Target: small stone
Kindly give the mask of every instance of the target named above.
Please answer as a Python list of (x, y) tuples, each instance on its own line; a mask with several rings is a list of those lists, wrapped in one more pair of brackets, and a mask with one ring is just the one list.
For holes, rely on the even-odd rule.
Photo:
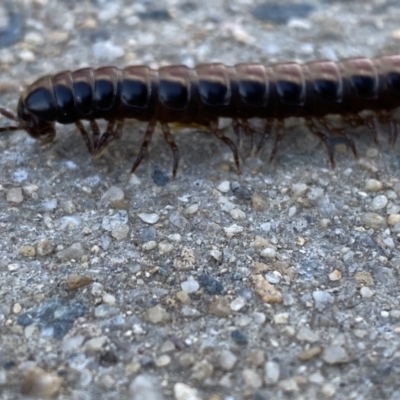
[(34, 247), (34, 246), (29, 245), (25, 245), (20, 248), (20, 253), (22, 256), (29, 257), (34, 257), (36, 254), (36, 250)]
[(83, 247), (82, 247), (81, 243), (78, 242), (73, 244), (69, 247), (65, 249), (60, 251), (57, 253), (57, 257), (62, 260), (79, 260), (83, 257), (84, 253)]
[(322, 356), (323, 361), (330, 365), (337, 364), (346, 363), (350, 361), (350, 359), (348, 355), (346, 350), (343, 347), (339, 346), (329, 346), (324, 349)]
[(289, 315), (288, 313), (279, 313), (274, 316), (274, 323), (277, 324), (286, 324), (288, 323)]
[(322, 352), (322, 348), (319, 346), (313, 346), (303, 351), (298, 355), (298, 359), (301, 361), (307, 361), (321, 354)]
[(58, 204), (58, 200), (55, 198), (53, 198), (42, 203), (40, 206), (38, 210), (41, 212), (49, 212), (53, 211), (57, 208)]
[(158, 367), (163, 367), (168, 366), (171, 362), (171, 357), (168, 355), (162, 355), (155, 360), (155, 365)]
[(13, 309), (12, 309), (14, 314), (18, 314), (22, 311), (22, 307), (20, 303), (15, 303), (13, 307)]
[(333, 303), (333, 298), (331, 294), (325, 291), (324, 291), (317, 290), (312, 293), (313, 300), (314, 298), (316, 308), (320, 310), (324, 308), (327, 305)]
[(155, 379), (147, 375), (142, 374), (135, 377), (132, 383), (129, 388), (131, 395), (130, 399), (135, 400), (163, 400), (164, 398), (161, 392)]
[(158, 245), (156, 241), (149, 241), (145, 243), (142, 246), (142, 250), (147, 251), (149, 251), (155, 249), (157, 246)]
[(239, 297), (235, 299), (230, 303), (230, 308), (234, 311), (238, 311), (244, 307), (246, 303), (246, 301), (243, 297)]
[(271, 247), (266, 247), (268, 248), (263, 249), (260, 254), (261, 256), (266, 258), (268, 259), (272, 259), (276, 258), (277, 254), (277, 250), (276, 249)]
[(7, 269), (11, 272), (15, 271), (20, 268), (20, 264), (16, 263), (11, 263), (7, 265)]
[(278, 290), (271, 284), (262, 276), (258, 274), (251, 276), (251, 280), (254, 286), (257, 293), (261, 298), (263, 302), (271, 304), (277, 303), (281, 304), (283, 300), (282, 293)]
[(116, 299), (114, 295), (108, 293), (104, 293), (102, 297), (103, 303), (106, 303), (112, 306), (114, 306), (116, 303)]
[(177, 299), (183, 304), (188, 305), (186, 304), (190, 304), (191, 300), (190, 297), (187, 292), (183, 291), (180, 291), (176, 293), (176, 295)]
[(332, 281), (337, 281), (341, 279), (341, 272), (338, 270), (334, 270), (333, 272), (328, 275), (329, 279)]
[(370, 273), (366, 271), (359, 271), (361, 272), (357, 272), (354, 276), (355, 280), (359, 286), (374, 286), (374, 281)]
[(104, 203), (108, 203), (112, 206), (120, 204), (124, 198), (124, 191), (120, 188), (117, 186), (111, 186), (102, 196), (100, 201)]
[(268, 202), (266, 198), (263, 194), (256, 192), (255, 191), (252, 195), (252, 206), (255, 211), (264, 211), (268, 206)]
[(199, 284), (192, 276), (188, 277), (187, 281), (182, 282), (181, 285), (182, 290), (187, 293), (193, 293), (199, 290), (200, 285)]
[(160, 218), (158, 214), (154, 213), (142, 213), (138, 214), (138, 216), (142, 221), (147, 223), (148, 224), (152, 225), (158, 222), (159, 218)]
[(319, 336), (308, 328), (303, 326), (299, 330), (296, 337), (299, 341), (303, 341), (311, 343), (315, 343), (315, 342), (319, 341)]
[(85, 275), (69, 274), (66, 280), (67, 286), (67, 290), (76, 290), (89, 284), (92, 280), (91, 276)]
[(248, 339), (246, 334), (240, 330), (238, 329), (236, 329), (231, 332), (231, 337), (235, 342), (237, 344), (242, 346), (248, 344)]
[(307, 191), (309, 186), (304, 183), (294, 183), (291, 188), (293, 196), (296, 197), (297, 197), (304, 195)]
[(264, 372), (264, 380), (266, 385), (273, 385), (277, 383), (279, 379), (280, 373), (280, 368), (278, 363), (273, 361), (268, 361), (265, 363)]
[(158, 249), (160, 254), (167, 254), (173, 251), (174, 247), (171, 243), (166, 242), (168, 241), (163, 241), (158, 244)]
[(237, 208), (235, 208), (229, 212), (231, 216), (234, 220), (238, 220), (240, 221), (245, 219), (246, 218), (246, 214), (241, 210)]
[(213, 365), (211, 364), (206, 360), (203, 360), (193, 365), (192, 370), (191, 379), (201, 382), (210, 377), (211, 377), (212, 373), (213, 373), (214, 369)]
[(177, 212), (172, 212), (168, 220), (177, 228), (181, 230), (185, 229), (188, 224), (188, 220), (180, 214)]
[(217, 186), (217, 190), (223, 193), (228, 193), (230, 190), (230, 182), (228, 181), (223, 181)]
[(37, 253), (39, 256), (46, 256), (50, 254), (54, 251), (54, 246), (50, 241), (49, 239), (45, 238), (40, 240), (36, 243), (36, 247)]
[(179, 364), (181, 367), (186, 369), (191, 367), (193, 366), (195, 362), (195, 358), (193, 354), (187, 352), (180, 355), (178, 359), (179, 363)]
[(360, 295), (364, 298), (370, 298), (376, 293), (368, 287), (367, 286), (363, 286), (360, 290)]
[(25, 375), (24, 380), (22, 384), (21, 390), (22, 394), (30, 396), (35, 396), (42, 398), (50, 398), (56, 395), (60, 390), (63, 383), (63, 379), (55, 374), (46, 372), (38, 367), (35, 367), (28, 370)]
[(220, 261), (222, 258), (222, 252), (218, 250), (214, 249), (210, 251), (211, 258), (212, 256), (215, 260)]
[(321, 389), (321, 394), (329, 398), (334, 396), (336, 393), (336, 389), (334, 385), (330, 383), (327, 383), (323, 385)]
[(199, 204), (193, 204), (189, 206), (185, 209), (184, 214), (187, 215), (192, 215), (196, 213), (197, 213), (197, 212), (199, 208)]
[(208, 312), (212, 315), (214, 315), (218, 317), (226, 317), (230, 315), (231, 314), (231, 310), (229, 304), (229, 299), (226, 297), (217, 297), (213, 299), (212, 299), (209, 305)]
[(396, 224), (400, 224), (400, 214), (390, 214), (387, 219), (387, 224), (391, 226), (395, 226)]
[(233, 369), (237, 361), (237, 358), (231, 351), (227, 350), (222, 350), (220, 354), (219, 359), (222, 370), (223, 368), (225, 371), (229, 371)]
[(201, 400), (201, 397), (199, 397), (197, 389), (193, 388), (190, 386), (186, 384), (179, 382), (175, 384), (173, 389), (174, 391), (175, 400)]
[(151, 308), (146, 311), (145, 315), (145, 319), (149, 322), (156, 324), (165, 322), (169, 320), (170, 319), (170, 315), (164, 308), (159, 305), (156, 306)]
[(262, 380), (258, 373), (255, 371), (248, 368), (245, 368), (242, 373), (242, 376), (244, 381), (247, 386), (253, 389), (259, 389), (262, 385)]
[(127, 225), (119, 225), (121, 226), (116, 226), (112, 229), (111, 234), (111, 236), (117, 240), (121, 240), (124, 239), (128, 236), (129, 230), (129, 226)]
[(374, 192), (381, 190), (383, 186), (381, 182), (377, 180), (373, 179), (368, 179), (365, 184), (365, 188), (367, 191)]
[(92, 338), (85, 342), (83, 348), (85, 352), (92, 353), (99, 353), (103, 348), (107, 341), (108, 340), (106, 336), (100, 336), (98, 337)]
[(15, 203), (17, 204), (21, 203), (24, 199), (23, 200), (22, 188), (20, 187), (16, 187), (18, 188), (11, 188), (7, 193), (6, 198), (7, 202), (11, 203)]
[(238, 224), (233, 224), (228, 227), (224, 228), (224, 230), (228, 238), (231, 238), (236, 235), (242, 232), (243, 232), (244, 228), (241, 226), (236, 225)]
[(285, 392), (289, 393), (293, 392), (297, 392), (299, 389), (297, 382), (295, 378), (287, 378), (289, 379), (285, 379), (280, 382), (279, 383), (279, 387), (285, 391)]
[(361, 216), (361, 220), (364, 226), (368, 228), (377, 229), (379, 229), (385, 226), (385, 218), (376, 213), (365, 213)]
[(373, 200), (371, 204), (371, 209), (377, 211), (375, 210), (380, 210), (386, 207), (388, 203), (388, 200), (386, 196), (382, 195), (377, 195)]

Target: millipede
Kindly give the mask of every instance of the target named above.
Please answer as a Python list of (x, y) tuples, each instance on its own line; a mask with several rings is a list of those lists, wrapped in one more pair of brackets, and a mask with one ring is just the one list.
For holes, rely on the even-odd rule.
[[(143, 65), (129, 66), (122, 69), (112, 66), (97, 68), (84, 68), (74, 71), (66, 71), (42, 77), (29, 86), (20, 96), (16, 114), (4, 108), (0, 108), (0, 114), (10, 120), (16, 121), (16, 125), (0, 127), (0, 132), (22, 130), (43, 143), (51, 143), (56, 135), (55, 123), (76, 125), (91, 156), (98, 157), (113, 142), (121, 137), (125, 119), (135, 119), (147, 123), (143, 141), (131, 171), (135, 171), (145, 156), (157, 123), (161, 125), (162, 133), (173, 154), (173, 177), (178, 172), (179, 150), (171, 133), (171, 123), (177, 123), (184, 126), (199, 125), (205, 127), (231, 148), (236, 166), (239, 172), (239, 147), (243, 136), (251, 136), (254, 149), (258, 152), (270, 134), (274, 132), (274, 145), (269, 159), (274, 158), (284, 133), (284, 120), (290, 117), (304, 118), (307, 128), (325, 144), (331, 163), (334, 164), (334, 146), (338, 140), (346, 144), (356, 156), (356, 147), (345, 128), (336, 126), (329, 121), (327, 115), (338, 114), (349, 128), (364, 125), (369, 127), (375, 141), (377, 141), (378, 124), (389, 124), (389, 141), (393, 144), (398, 136), (398, 124), (393, 115), (393, 110), (400, 107), (400, 54), (374, 58), (356, 57), (337, 61), (321, 60), (301, 64), (294, 62), (284, 62), (271, 65), (256, 63), (245, 63), (229, 66), (219, 63), (200, 64), (193, 69), (181, 64), (162, 67), (157, 70)], [(231, 119), (236, 141), (225, 135), (217, 123), (222, 117)], [(255, 130), (248, 121), (253, 118), (263, 119), (264, 124), (260, 140), (255, 144)], [(100, 118), (107, 122), (107, 128), (102, 133), (97, 123)], [(90, 134), (82, 121), (89, 121)]]

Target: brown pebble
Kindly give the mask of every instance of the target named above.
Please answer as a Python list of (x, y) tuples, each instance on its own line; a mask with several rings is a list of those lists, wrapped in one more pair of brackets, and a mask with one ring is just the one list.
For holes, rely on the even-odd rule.
[(278, 303), (282, 303), (283, 299), (282, 297), (282, 293), (266, 280), (263, 276), (259, 275), (251, 275), (251, 281), (253, 282), (256, 291), (261, 298), (263, 302), (271, 304)]
[(322, 350), (323, 349), (319, 346), (313, 346), (315, 347), (310, 347), (310, 348), (303, 351), (298, 355), (298, 359), (302, 361), (306, 361), (311, 359), (321, 354)]
[(54, 250), (54, 245), (46, 238), (39, 240), (36, 244), (37, 254), (40, 256), (45, 256), (51, 254)]
[(359, 286), (374, 286), (374, 281), (370, 273), (366, 271), (360, 271), (355, 274), (354, 277), (355, 280)]
[(29, 245), (25, 245), (20, 248), (20, 253), (22, 256), (29, 257), (33, 257), (36, 255), (36, 251), (34, 247), (34, 246)]
[(63, 382), (63, 379), (55, 374), (46, 372), (40, 368), (36, 367), (29, 369), (26, 373), (21, 389), (22, 394), (32, 396), (36, 396), (42, 398), (49, 398), (55, 396), (59, 391)]
[(263, 194), (256, 192), (252, 194), (252, 205), (254, 210), (257, 211), (263, 211), (268, 207), (268, 203), (266, 198)]
[(71, 291), (76, 290), (89, 284), (92, 280), (91, 276), (85, 275), (69, 274), (66, 280), (67, 285), (67, 289)]
[(230, 300), (226, 297), (217, 297), (212, 300), (211, 301), (209, 305), (209, 313), (218, 317), (226, 317), (230, 315), (232, 311), (230, 307)]

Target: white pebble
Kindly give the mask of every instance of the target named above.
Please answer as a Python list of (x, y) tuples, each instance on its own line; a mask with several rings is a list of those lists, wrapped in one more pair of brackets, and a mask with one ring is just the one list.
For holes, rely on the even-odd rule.
[(169, 253), (173, 250), (174, 246), (172, 244), (165, 241), (161, 242), (160, 241), (159, 246), (158, 244), (160, 254), (165, 254)]
[(190, 386), (186, 384), (178, 382), (174, 386), (174, 392), (175, 400), (201, 400), (201, 399), (198, 395), (197, 389), (193, 388)]
[(225, 193), (229, 192), (230, 190), (230, 182), (228, 181), (224, 181), (220, 183), (217, 188), (220, 192)]
[(262, 257), (269, 258), (271, 259), (276, 257), (277, 253), (276, 249), (270, 247), (266, 247), (268, 248), (263, 249), (260, 254)]
[(370, 298), (374, 295), (374, 291), (369, 288), (370, 287), (365, 286), (360, 289), (360, 293), (363, 298)]
[(210, 254), (215, 260), (220, 261), (222, 258), (222, 253), (218, 250), (214, 249), (210, 251)]
[(181, 287), (183, 291), (187, 293), (191, 293), (195, 292), (199, 289), (200, 285), (199, 284), (194, 278), (190, 276), (187, 280), (181, 283)]
[(147, 242), (142, 245), (142, 249), (145, 251), (149, 251), (155, 249), (157, 246), (157, 242), (155, 241), (149, 241)]
[(158, 214), (154, 213), (141, 213), (137, 215), (142, 221), (147, 223), (150, 224), (155, 224), (159, 219), (160, 218)]
[(185, 209), (184, 214), (186, 215), (190, 215), (194, 214), (198, 211), (199, 207), (199, 204), (193, 204), (189, 206)]
[(236, 208), (230, 211), (230, 215), (231, 215), (233, 219), (238, 220), (244, 220), (246, 216), (246, 214), (241, 210)]
[(234, 311), (238, 311), (244, 307), (246, 303), (245, 299), (242, 297), (240, 296), (231, 301), (230, 306), (230, 308)]
[(382, 195), (377, 195), (373, 200), (371, 204), (371, 209), (375, 210), (379, 210), (385, 208), (388, 203), (388, 200), (386, 196)]
[(227, 236), (230, 238), (239, 233), (243, 232), (244, 228), (241, 226), (236, 225), (238, 224), (233, 224), (228, 227), (224, 228), (224, 230)]

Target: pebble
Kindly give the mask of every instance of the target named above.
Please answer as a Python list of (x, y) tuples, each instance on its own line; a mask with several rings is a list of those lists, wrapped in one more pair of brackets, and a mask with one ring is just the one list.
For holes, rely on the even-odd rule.
[(106, 336), (101, 336), (90, 339), (84, 343), (83, 349), (85, 352), (92, 353), (99, 353), (103, 348), (107, 341), (108, 340)]
[(261, 256), (268, 259), (275, 259), (277, 255), (277, 251), (276, 249), (271, 247), (266, 247), (268, 248), (263, 249), (260, 253)]
[(7, 265), (7, 269), (11, 272), (15, 271), (20, 268), (20, 264), (16, 263), (11, 263)]
[(379, 229), (385, 226), (385, 218), (380, 215), (376, 213), (369, 212), (367, 213), (362, 214), (361, 219), (363, 225), (370, 228), (375, 229)]
[(341, 279), (341, 272), (338, 270), (334, 270), (333, 272), (328, 275), (329, 279), (332, 281), (337, 281)]
[(191, 300), (190, 297), (187, 292), (184, 291), (180, 291), (176, 293), (176, 295), (177, 299), (183, 304), (190, 304)]
[(359, 286), (363, 285), (364, 286), (374, 286), (374, 281), (370, 273), (366, 271), (359, 271), (361, 272), (357, 272), (354, 276), (355, 280)]
[(21, 203), (24, 199), (23, 198), (22, 188), (20, 187), (16, 187), (18, 188), (11, 188), (7, 193), (6, 198), (7, 202), (11, 203), (15, 203), (17, 204)]
[(229, 302), (228, 298), (224, 297), (219, 297), (212, 299), (209, 304), (208, 310), (209, 314), (214, 315), (218, 317), (227, 317), (231, 314), (231, 310), (229, 306)]
[(169, 218), (170, 222), (176, 227), (181, 230), (185, 229), (185, 228), (188, 224), (188, 220), (177, 212), (175, 212), (171, 214)]
[(322, 358), (325, 363), (333, 365), (334, 364), (340, 364), (349, 362), (350, 360), (346, 350), (343, 347), (339, 346), (329, 346), (324, 349), (322, 356)]
[(39, 212), (49, 212), (53, 211), (57, 208), (58, 204), (58, 200), (54, 198), (53, 198), (42, 203), (38, 209)]
[(324, 308), (327, 304), (329, 304), (333, 303), (333, 297), (328, 292), (322, 291), (317, 290), (312, 293), (312, 296), (315, 302), (315, 304), (316, 308), (320, 310)]
[(264, 380), (266, 385), (273, 385), (277, 383), (279, 379), (280, 373), (280, 367), (278, 363), (274, 361), (268, 361), (265, 363), (264, 372)]
[(197, 212), (199, 208), (199, 204), (193, 204), (189, 206), (185, 209), (184, 214), (187, 215), (192, 215), (196, 213), (197, 213)]
[(187, 280), (181, 283), (181, 287), (184, 292), (189, 293), (193, 293), (199, 290), (200, 285), (199, 284), (192, 276), (189, 276)]
[(15, 303), (13, 306), (12, 310), (14, 314), (18, 314), (22, 311), (22, 307), (20, 303)]
[(234, 311), (238, 311), (242, 309), (245, 305), (246, 304), (246, 300), (242, 297), (240, 296), (231, 301), (230, 306), (230, 308)]
[(233, 369), (237, 361), (237, 356), (234, 355), (231, 351), (227, 350), (222, 350), (219, 357), (219, 361), (222, 369), (226, 371), (229, 371)]
[(297, 382), (295, 378), (287, 378), (289, 379), (285, 379), (280, 382), (279, 383), (279, 387), (284, 390), (284, 391), (289, 393), (293, 392), (297, 392), (299, 389)]
[(387, 218), (387, 224), (390, 226), (395, 226), (396, 224), (400, 224), (400, 214), (390, 214)]
[(301, 361), (307, 361), (321, 354), (323, 349), (319, 346), (314, 346), (302, 351), (298, 356), (298, 359)]
[(92, 280), (91, 276), (85, 275), (69, 274), (66, 280), (67, 288), (69, 291), (76, 290), (89, 284)]
[(174, 394), (175, 400), (201, 400), (201, 397), (199, 397), (197, 389), (193, 388), (190, 386), (186, 384), (178, 382), (174, 386), (173, 391), (174, 389)]
[(266, 280), (263, 276), (257, 274), (250, 277), (250, 278), (254, 286), (257, 293), (261, 298), (263, 302), (271, 304), (278, 303), (278, 304), (282, 303), (283, 299), (282, 297), (282, 293)]
[(230, 211), (230, 213), (231, 217), (236, 220), (238, 220), (240, 221), (245, 219), (246, 218), (246, 214), (241, 210), (236, 208)]
[(377, 211), (375, 210), (380, 210), (386, 207), (388, 203), (388, 200), (386, 196), (382, 195), (379, 195), (373, 198), (371, 205), (371, 209)]
[(309, 186), (304, 183), (294, 183), (291, 188), (292, 194), (293, 196), (298, 197), (304, 195), (307, 191)]
[(110, 216), (105, 216), (102, 221), (102, 227), (107, 231), (112, 231), (114, 228), (119, 226), (128, 225), (128, 214), (126, 210), (119, 210), (114, 214)]
[(300, 328), (296, 336), (296, 337), (299, 341), (303, 341), (311, 343), (315, 343), (316, 342), (320, 339), (318, 335), (310, 329), (304, 326)]
[(129, 226), (127, 225), (119, 225), (121, 226), (116, 226), (112, 229), (111, 234), (111, 235), (114, 239), (119, 240), (125, 239), (128, 235), (129, 231)]
[(116, 303), (116, 299), (114, 295), (108, 293), (104, 293), (102, 297), (103, 302), (108, 304), (112, 306), (114, 306)]
[(156, 306), (151, 308), (146, 311), (145, 315), (145, 319), (149, 322), (156, 324), (160, 323), (164, 323), (170, 319), (170, 315), (162, 306), (158, 305)]
[(247, 336), (243, 331), (236, 329), (231, 332), (231, 337), (237, 345), (246, 345), (248, 344), (248, 340)]
[(372, 297), (376, 293), (368, 287), (367, 286), (363, 286), (360, 290), (360, 294), (363, 298), (367, 298), (368, 299)]
[(20, 248), (20, 253), (22, 256), (29, 257), (34, 257), (36, 254), (36, 250), (34, 246), (29, 245), (25, 245)]
[(84, 253), (83, 247), (82, 247), (81, 243), (78, 242), (73, 244), (69, 247), (65, 249), (58, 252), (57, 253), (57, 257), (61, 260), (79, 260), (83, 257)]
[(246, 364), (253, 367), (260, 367), (265, 361), (265, 355), (263, 350), (261, 349), (252, 349), (254, 350), (250, 350), (248, 355), (246, 359)]
[(154, 213), (142, 213), (138, 214), (138, 216), (142, 221), (147, 223), (148, 224), (152, 225), (158, 222), (160, 218), (160, 217), (158, 214)]
[(21, 390), (22, 394), (29, 396), (33, 396), (43, 398), (50, 398), (56, 395), (60, 390), (63, 383), (63, 379), (59, 376), (53, 373), (48, 373), (37, 367), (35, 367), (28, 370), (25, 375), (22, 385)]
[(263, 194), (256, 192), (255, 191), (252, 195), (252, 206), (255, 211), (262, 211), (266, 210), (268, 206), (268, 202), (266, 198)]
[(174, 247), (172, 244), (165, 241), (163, 241), (158, 244), (158, 249), (161, 255), (162, 254), (167, 254), (173, 251)]
[(329, 398), (334, 396), (336, 393), (336, 389), (334, 385), (330, 383), (327, 383), (323, 385), (321, 389), (321, 394)]
[(36, 243), (36, 247), (37, 253), (39, 256), (46, 256), (50, 254), (54, 251), (54, 246), (49, 239), (45, 238), (40, 240)]
[(110, 39), (106, 41), (98, 41), (92, 45), (92, 51), (93, 55), (96, 59), (100, 59), (106, 61), (111, 62), (118, 58), (123, 56), (125, 54), (125, 50), (119, 46), (114, 44)]
[(225, 227), (224, 230), (228, 238), (231, 238), (237, 234), (243, 232), (244, 230), (245, 229), (241, 226), (236, 225), (238, 224), (233, 224), (228, 227)]
[(284, 312), (285, 313), (279, 313), (275, 315), (274, 316), (274, 323), (277, 324), (287, 324), (289, 319), (289, 314)]
[(120, 188), (117, 186), (112, 186), (102, 195), (101, 200), (101, 202), (105, 203), (109, 203), (112, 207), (114, 204), (119, 204), (124, 198), (124, 191)]
[(163, 400), (164, 398), (160, 391), (158, 385), (155, 381), (155, 379), (147, 375), (142, 374), (135, 377), (135, 378), (131, 384), (129, 389), (132, 395), (131, 400)]
[(217, 190), (223, 193), (228, 193), (230, 190), (230, 182), (228, 181), (223, 181), (217, 186)]
[(365, 184), (365, 190), (372, 192), (375, 192), (381, 190), (383, 186), (381, 182), (377, 180), (373, 179), (368, 179)]
[(218, 250), (214, 249), (210, 251), (210, 256), (214, 258), (215, 260), (220, 261), (222, 258), (222, 252)]
[(171, 361), (171, 357), (168, 355), (162, 355), (155, 360), (155, 365), (158, 367), (164, 367), (169, 365)]
[(253, 370), (245, 367), (242, 373), (243, 380), (247, 386), (253, 389), (259, 389), (262, 385), (262, 380), (258, 373), (257, 372)]
[(192, 368), (191, 379), (201, 382), (208, 378), (213, 374), (214, 368), (212, 364), (206, 360), (203, 360), (194, 364)]
[(149, 251), (155, 249), (158, 245), (156, 241), (149, 241), (147, 242), (142, 245), (142, 249), (145, 251)]

